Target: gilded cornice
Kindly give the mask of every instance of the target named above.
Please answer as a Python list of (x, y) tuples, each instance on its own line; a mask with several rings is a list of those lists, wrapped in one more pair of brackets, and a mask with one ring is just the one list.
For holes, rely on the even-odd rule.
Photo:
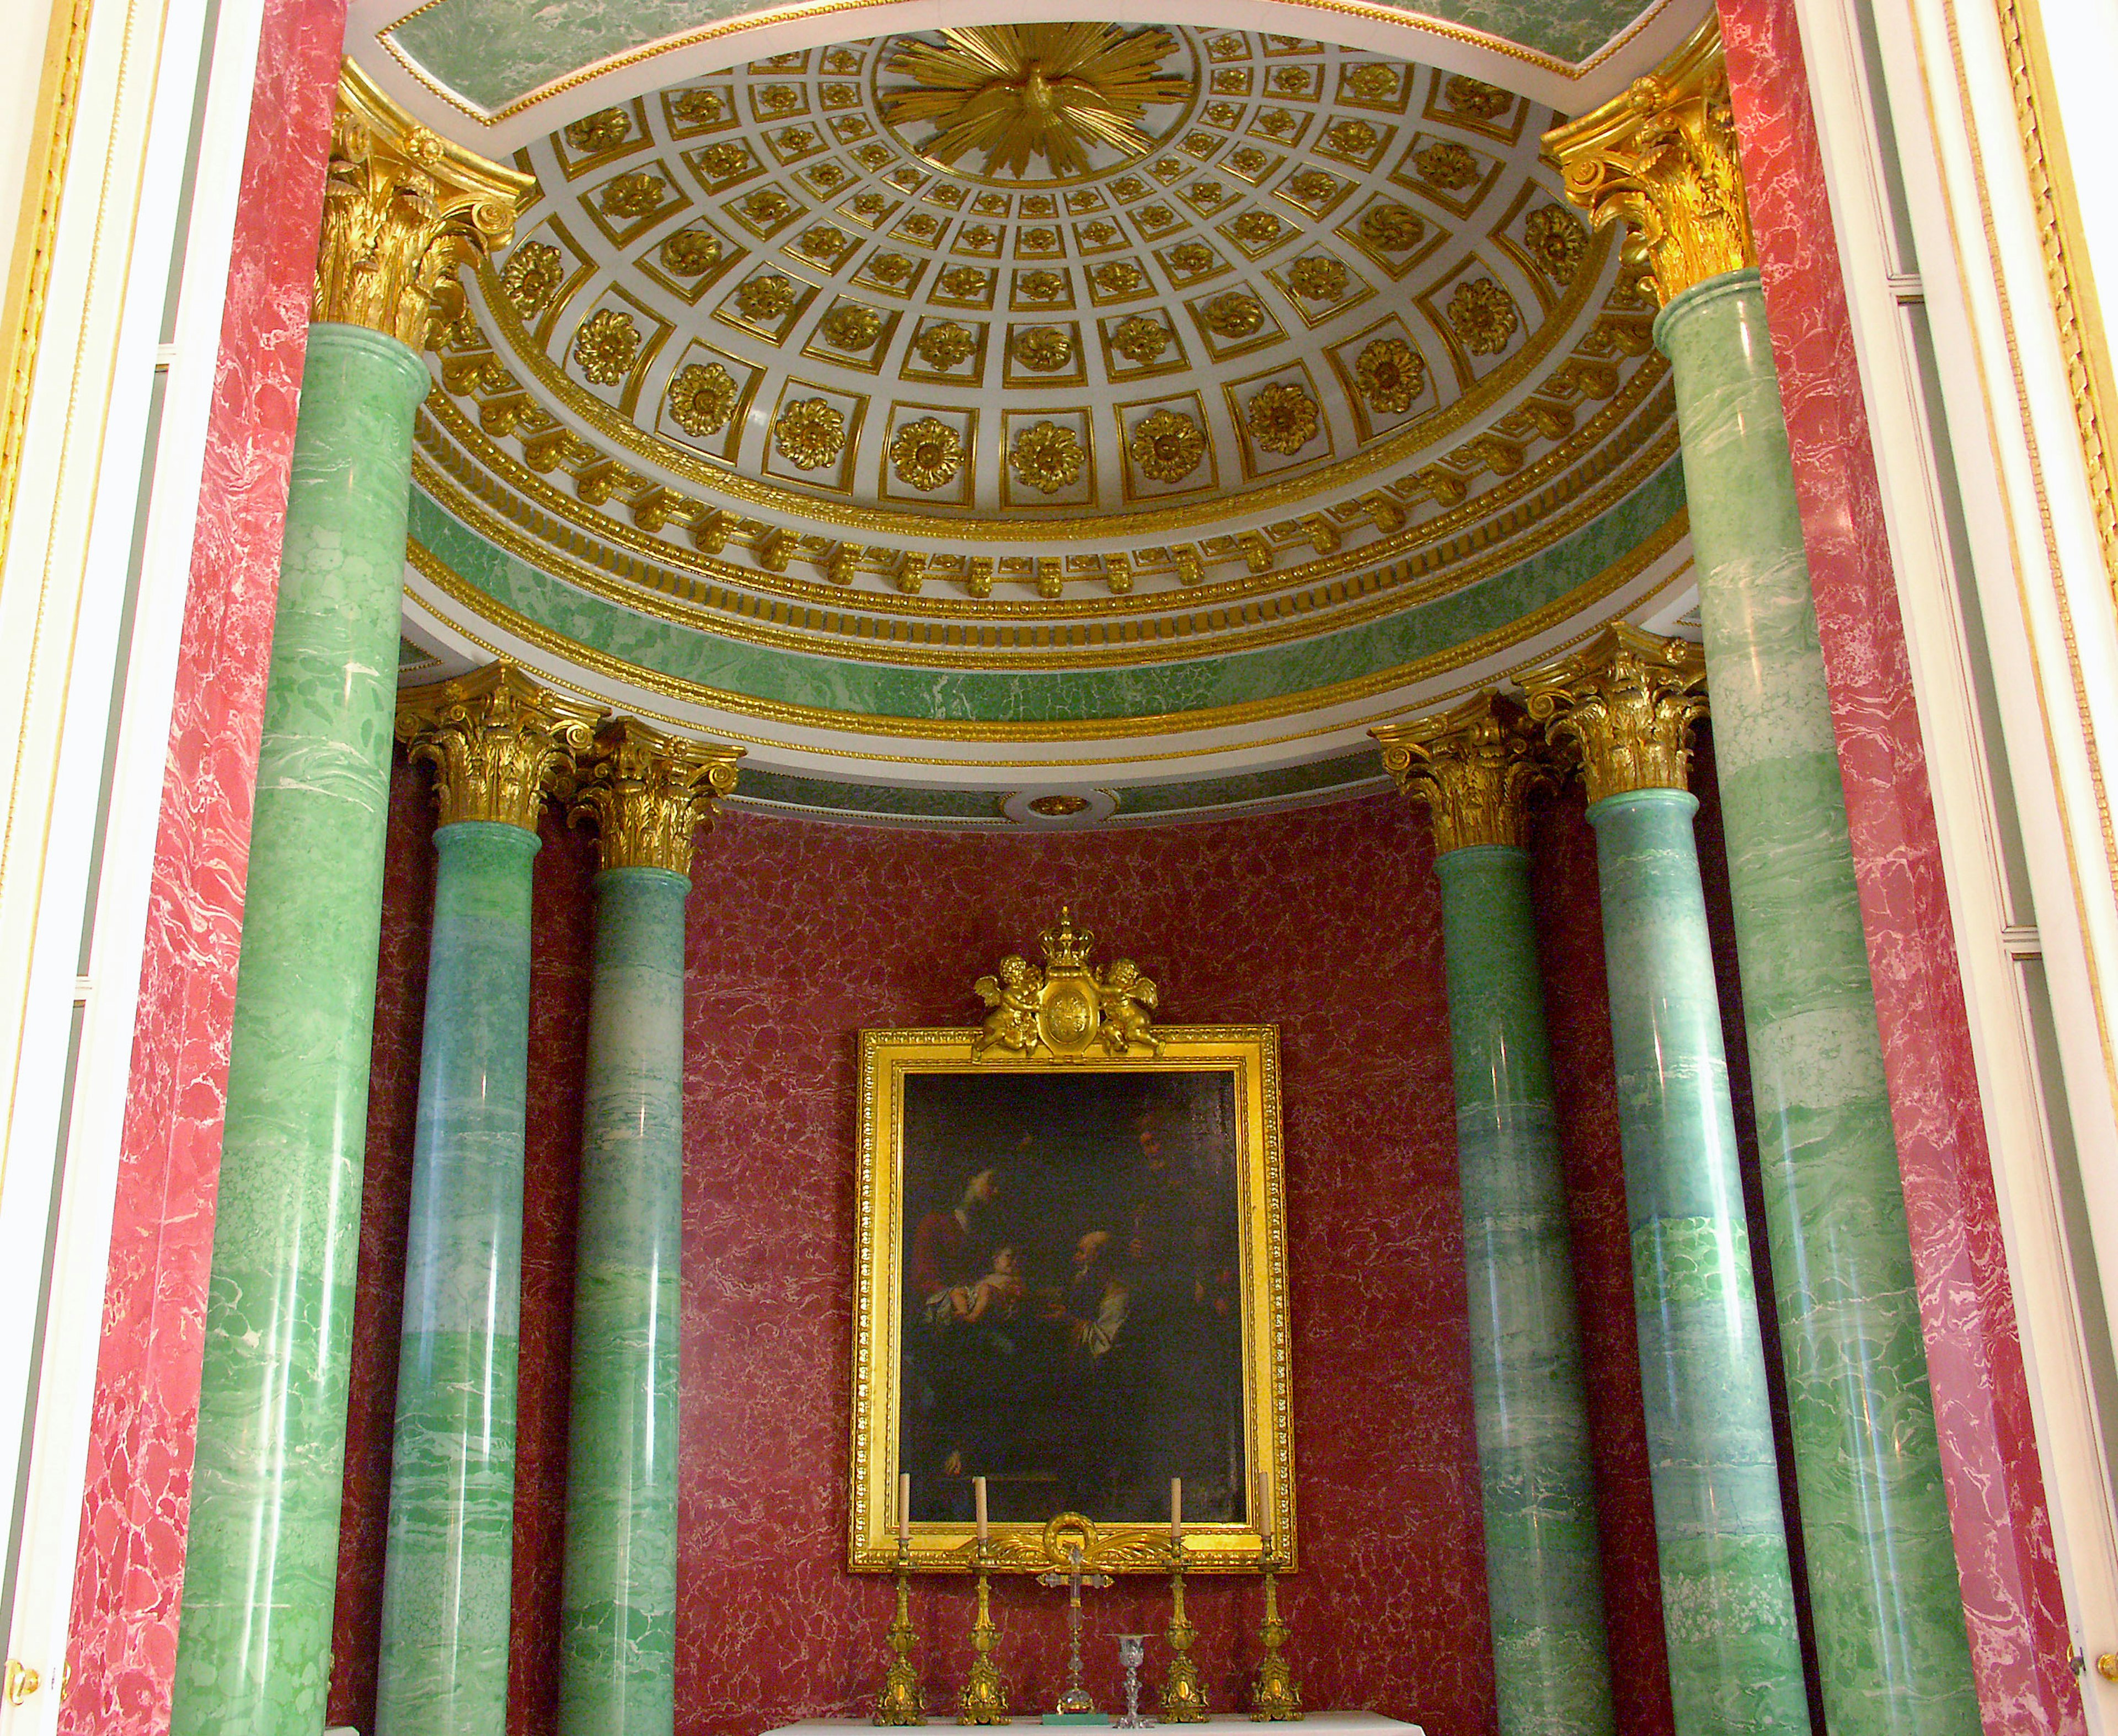
[(1602, 106), (1544, 135), (1544, 145), (1563, 170), (1567, 196), (1600, 227), (1620, 220), (1630, 226), (1625, 256), (1649, 265), (1649, 291), (1665, 306), (1682, 291), (1716, 275), (1755, 266), (1758, 262), (1738, 152), (1718, 18), (1710, 12), (1705, 22), (1662, 65)]
[(458, 266), (477, 262), (511, 238), (516, 215), (535, 194), (535, 178), (487, 161), (419, 125), (349, 60), (341, 66), (312, 314), (315, 321), (360, 326), (395, 338), (417, 352), (463, 308)]
[(591, 741), (602, 710), (558, 699), (504, 659), (467, 675), (400, 693), (395, 727), (414, 762), (428, 761), (436, 769), (435, 798), (439, 826), (468, 821), (500, 823), (535, 831), (548, 778), (564, 771)]
[(1528, 798), (1552, 781), (1541, 732), (1516, 702), (1490, 690), (1479, 693), (1449, 711), (1409, 723), (1383, 726), (1369, 731), (1382, 748), (1382, 763), (1403, 793), (1423, 801), (1431, 810), (1437, 855), (1474, 847), (1524, 845)]
[[(745, 643), (866, 662), (950, 667), (1071, 668), (1191, 660), (1203, 655), (1273, 648), (1359, 625), (1473, 586), (1576, 533), (1621, 504), (1677, 455), (1676, 432), (1664, 390), (1646, 411), (1586, 450), (1573, 469), (1526, 469), (1496, 492), (1519, 535), (1494, 534), (1492, 513), (1444, 517), (1410, 536), (1263, 578), (1097, 601), (1089, 614), (1015, 600), (984, 605), (942, 597), (915, 614), (909, 600), (865, 591), (852, 598), (788, 579), (765, 590), (747, 570), (652, 543), (663, 566), (618, 524), (607, 553), (577, 538), (580, 518), (555, 490), (530, 496), (501, 487), (474, 462), (465, 465), (421, 423), (414, 482), (455, 519), (525, 564), (635, 613)], [(961, 624), (999, 617), (980, 631)], [(1303, 588), (1271, 595), (1293, 580)]]
[(1704, 649), (1688, 640), (1657, 637), (1621, 621), (1610, 626), (1584, 650), (1559, 663), (1519, 676), (1530, 716), (1542, 724), (1550, 742), (1577, 750), (1590, 802), (1646, 789), (1687, 788), (1691, 724), (1707, 711)]
[[(1320, 713), (1427, 682), (1491, 658), (1595, 609), (1676, 547), (1689, 533), (1688, 515), (1681, 508), (1657, 531), (1556, 601), (1522, 617), (1431, 655), (1302, 691), (1196, 710), (1053, 722), (894, 716), (825, 708), (752, 695), (673, 676), (568, 637), (487, 595), (415, 539), (407, 544), (407, 563), (464, 616), (442, 615), (454, 633), (497, 653), (500, 646), (479, 630), (504, 635), (559, 663), (659, 696), (673, 704), (756, 720), (765, 726), (814, 732), (804, 750), (830, 756), (960, 765), (962, 756), (889, 755), (866, 748), (853, 755), (828, 744), (844, 736), (987, 743), (1092, 742), (1241, 730), (1251, 732), (1227, 747), (1232, 752), (1337, 730), (1343, 725), (1260, 738), (1256, 727), (1274, 720)], [(1211, 747), (1117, 756), (1137, 761), (1219, 750)], [(977, 763), (1043, 766), (1061, 763), (1041, 756)], [(1089, 764), (1108, 764), (1114, 756), (1101, 752)]]
[(650, 867), (689, 876), (694, 833), (719, 813), (718, 797), (733, 792), (742, 750), (664, 735), (629, 717), (611, 720), (597, 732), (592, 750), (580, 759), (570, 791), (573, 820), (593, 822), (599, 833), (602, 869)]

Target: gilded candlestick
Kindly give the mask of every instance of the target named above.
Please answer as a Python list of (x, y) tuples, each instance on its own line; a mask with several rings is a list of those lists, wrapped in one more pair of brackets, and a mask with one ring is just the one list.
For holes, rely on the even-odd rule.
[(963, 1725), (1005, 1724), (1010, 1718), (1007, 1685), (991, 1655), (997, 1644), (997, 1630), (990, 1617), (988, 1573), (991, 1558), (990, 1544), (979, 1542), (975, 1552), (977, 1614), (971, 1634), (975, 1656), (964, 1686), (960, 1692), (957, 1724)]
[(894, 1656), (875, 1702), (875, 1724), (887, 1726), (921, 1725), (927, 1722), (923, 1691), (910, 1656), (916, 1639), (909, 1614), (909, 1540), (899, 1535), (895, 1574), (896, 1606), (895, 1617), (888, 1630), (888, 1643)]
[(1254, 1721), (1288, 1721), (1304, 1719), (1298, 1688), (1282, 1650), (1288, 1637), (1288, 1630), (1279, 1614), (1276, 1597), (1276, 1563), (1269, 1552), (1262, 1558), (1265, 1608), (1260, 1635), (1265, 1652), (1252, 1683), (1251, 1719)]
[(1167, 1724), (1204, 1722), (1208, 1712), (1207, 1697), (1197, 1666), (1188, 1655), (1196, 1632), (1186, 1616), (1184, 1599), (1184, 1554), (1182, 1537), (1172, 1537), (1170, 1546), (1172, 1614), (1165, 1635), (1172, 1655), (1161, 1696), (1161, 1717)]

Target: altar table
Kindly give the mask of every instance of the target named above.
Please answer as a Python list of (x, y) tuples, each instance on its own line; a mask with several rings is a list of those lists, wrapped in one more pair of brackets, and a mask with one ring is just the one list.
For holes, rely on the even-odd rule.
[[(1367, 1712), (1325, 1711), (1308, 1713), (1300, 1723), (1280, 1725), (1291, 1736), (1378, 1736), (1384, 1732), (1408, 1732), (1412, 1736), (1424, 1736), (1422, 1727)], [(840, 1736), (850, 1730), (878, 1729), (871, 1720), (861, 1719), (833, 1719), (802, 1721), (769, 1733), (767, 1736)], [(1245, 1713), (1210, 1715), (1203, 1723), (1190, 1725), (1156, 1725), (1157, 1729), (1180, 1733), (1188, 1729), (1265, 1731), (1276, 1726), (1254, 1723)], [(1008, 1720), (1013, 1727), (1041, 1727), (1039, 1713), (1028, 1713)], [(955, 1729), (952, 1715), (945, 1713), (931, 1716), (929, 1729)], [(1097, 1731), (1116, 1726), (1052, 1726), (1055, 1730), (1068, 1729)]]

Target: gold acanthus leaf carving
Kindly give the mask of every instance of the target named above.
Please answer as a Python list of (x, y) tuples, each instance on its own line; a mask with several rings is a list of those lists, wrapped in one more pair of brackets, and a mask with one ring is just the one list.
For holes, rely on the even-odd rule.
[(1383, 764), (1404, 793), (1425, 801), (1431, 812), (1437, 855), (1472, 847), (1524, 845), (1528, 797), (1552, 781), (1542, 754), (1542, 732), (1518, 703), (1487, 690), (1442, 713), (1406, 724), (1381, 726), (1369, 732), (1382, 747)]
[(593, 823), (599, 835), (601, 869), (653, 868), (689, 876), (694, 833), (719, 812), (718, 798), (735, 788), (741, 749), (664, 735), (631, 718), (617, 718), (599, 728), (589, 749), (578, 757), (573, 777), (562, 787), (573, 824)]
[(1543, 724), (1548, 741), (1578, 748), (1589, 801), (1651, 788), (1687, 787), (1691, 724), (1707, 710), (1704, 650), (1689, 641), (1657, 637), (1621, 621), (1613, 624), (1580, 653), (1557, 664), (1520, 676), (1530, 716)]
[(1100, 969), (1087, 963), (1096, 938), (1091, 931), (1073, 928), (1070, 909), (1063, 906), (1059, 921), (1039, 936), (1046, 965), (1039, 969), (1017, 953), (1002, 958), (995, 974), (979, 977), (972, 988), (989, 1009), (973, 1059), (1083, 1058), (1093, 1052), (1124, 1057), (1138, 1047), (1159, 1056), (1163, 1045), (1151, 1028), (1150, 1010), (1158, 1004), (1158, 986), (1129, 959), (1118, 958)]
[(1157, 70), (1177, 46), (1168, 32), (1155, 28), (1127, 31), (1113, 24), (1086, 22), (944, 29), (940, 44), (909, 38), (893, 54), (887, 69), (914, 82), (881, 90), (882, 113), (893, 126), (926, 122), (936, 129), (920, 154), (946, 168), (974, 150), (985, 152), (984, 173), (1022, 178), (1038, 158), (1056, 175), (1084, 175), (1091, 169), (1089, 147), (1097, 143), (1135, 156), (1154, 142), (1140, 124), (1148, 107), (1182, 102), (1192, 94), (1191, 78)]
[(397, 705), (395, 730), (413, 761), (433, 764), (438, 825), (481, 820), (535, 831), (548, 778), (570, 769), (574, 756), (589, 746), (603, 711), (556, 698), (505, 659), (469, 674), (401, 693)]
[(1650, 292), (1661, 304), (1709, 278), (1757, 265), (1718, 19), (1710, 12), (1705, 22), (1653, 72), (1635, 80), (1624, 93), (1579, 118), (1544, 134), (1545, 150), (1562, 169), (1568, 196), (1599, 225), (1621, 220), (1630, 226), (1624, 256), (1649, 266)]
[(508, 245), (517, 215), (536, 193), (535, 178), (488, 162), (416, 123), (349, 60), (340, 68), (312, 316), (317, 321), (359, 326), (393, 337), (415, 350), (422, 350), (463, 311), (463, 295), (456, 270)]

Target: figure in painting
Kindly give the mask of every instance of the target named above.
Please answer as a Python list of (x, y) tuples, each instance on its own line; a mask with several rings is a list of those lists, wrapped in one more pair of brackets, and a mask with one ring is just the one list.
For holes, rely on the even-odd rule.
[[(1201, 1521), (1240, 1516), (1245, 1480), (1232, 1087), (1225, 1075), (1148, 1078), (1092, 1069), (1030, 1074), (930, 1075), (908, 1082), (904, 1102), (906, 1221), (901, 1465), (914, 1476), (915, 1518), (969, 1518), (970, 1477), (986, 1475), (997, 1521), (1040, 1523), (1059, 1511), (1080, 1511), (1102, 1522), (1150, 1521), (1166, 1513), (1169, 1477), (1185, 1477), (1187, 1510)], [(1153, 986), (1135, 972), (1112, 973), (1123, 1005), (1152, 1005)]]

